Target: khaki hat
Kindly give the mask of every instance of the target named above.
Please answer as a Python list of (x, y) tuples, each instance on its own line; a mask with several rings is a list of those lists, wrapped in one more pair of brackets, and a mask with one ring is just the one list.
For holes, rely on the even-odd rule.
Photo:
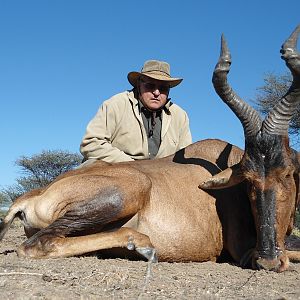
[(174, 87), (181, 83), (181, 81), (184, 79), (180, 78), (175, 78), (171, 77), (170, 72), (170, 65), (166, 62), (155, 60), (149, 60), (145, 62), (141, 72), (129, 72), (127, 77), (129, 82), (132, 86), (136, 87), (138, 79), (141, 75), (149, 77), (157, 80), (169, 82), (170, 88)]

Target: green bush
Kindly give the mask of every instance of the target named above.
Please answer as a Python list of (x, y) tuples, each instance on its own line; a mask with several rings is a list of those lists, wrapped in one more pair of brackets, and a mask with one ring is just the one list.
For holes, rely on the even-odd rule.
[(16, 160), (16, 165), (20, 167), (23, 175), (16, 179), (16, 184), (6, 187), (0, 191), (0, 204), (13, 201), (25, 193), (34, 189), (46, 186), (52, 182), (56, 177), (65, 172), (71, 170), (80, 164), (82, 160), (82, 156), (79, 154), (61, 150), (45, 150), (40, 153), (29, 156), (22, 156)]

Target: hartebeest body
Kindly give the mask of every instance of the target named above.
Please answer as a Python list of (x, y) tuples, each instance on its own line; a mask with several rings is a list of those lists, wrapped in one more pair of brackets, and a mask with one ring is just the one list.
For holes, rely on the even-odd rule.
[[(300, 28), (299, 26), (282, 47), (283, 58), (293, 75), (293, 83), (289, 91), (262, 122), (256, 111), (238, 97), (226, 82), (231, 61), (229, 51), (223, 38), (220, 58), (213, 75), (214, 87), (224, 102), (232, 109), (243, 125), (245, 136), (245, 151), (220, 140), (207, 140), (195, 143), (167, 158), (151, 161), (139, 161), (115, 164), (110, 164), (98, 161), (62, 175), (46, 188), (29, 192), (18, 199), (11, 207), (1, 226), (2, 230), (0, 235), (1, 239), (16, 215), (23, 220), (28, 239), (19, 248), (17, 253), (21, 256), (40, 258), (73, 256), (104, 249), (123, 248), (136, 251), (151, 261), (158, 259), (162, 261), (214, 261), (230, 257), (235, 261), (243, 265), (251, 258), (253, 267), (282, 271), (288, 268), (288, 253), (285, 249), (284, 237), (291, 232), (299, 190), (299, 158), (297, 153), (288, 146), (288, 124), (300, 100), (300, 56), (296, 51), (297, 38)], [(300, 255), (296, 252), (295, 258), (300, 259)]]

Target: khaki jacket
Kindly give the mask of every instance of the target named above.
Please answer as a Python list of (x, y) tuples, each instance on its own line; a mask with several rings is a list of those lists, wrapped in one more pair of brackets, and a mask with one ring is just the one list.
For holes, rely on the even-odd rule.
[[(137, 99), (132, 91), (127, 91), (116, 95), (104, 102), (99, 109), (96, 115), (89, 123), (80, 146), (80, 150), (86, 160), (97, 159), (109, 162), (118, 162), (142, 159), (149, 159), (148, 148), (148, 141)], [(170, 155), (192, 143), (188, 117), (185, 111), (175, 104), (168, 102), (167, 107), (170, 113), (168, 115), (163, 109), (162, 118), (161, 143), (156, 159)]]

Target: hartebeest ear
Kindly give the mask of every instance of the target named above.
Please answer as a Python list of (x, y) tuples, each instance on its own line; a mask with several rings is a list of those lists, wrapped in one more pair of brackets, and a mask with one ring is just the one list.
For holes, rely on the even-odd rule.
[(238, 184), (244, 180), (244, 177), (242, 173), (240, 168), (240, 164), (239, 163), (237, 164), (232, 166), (215, 175), (209, 179), (201, 183), (198, 187), (202, 189), (218, 189), (227, 188)]

